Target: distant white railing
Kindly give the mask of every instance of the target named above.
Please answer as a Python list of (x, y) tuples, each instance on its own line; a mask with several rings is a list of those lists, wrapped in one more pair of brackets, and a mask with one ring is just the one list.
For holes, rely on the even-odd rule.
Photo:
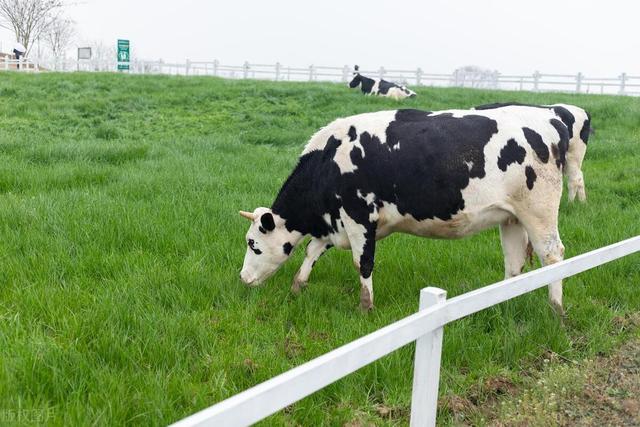
[(443, 330), (444, 326), (454, 321), (560, 280), (631, 254), (640, 251), (640, 235), (632, 238), (467, 293), (446, 301), (446, 291), (431, 287), (423, 289), (420, 294), (420, 311), (330, 352), (173, 424), (174, 427), (209, 426), (243, 426), (255, 423), (411, 342), (416, 341), (411, 414), (411, 426), (435, 426)]
[[(421, 68), (411, 69), (388, 69), (381, 67), (377, 69), (362, 69), (361, 74), (377, 77), (413, 86), (467, 87), (509, 90), (523, 90), (539, 92), (555, 92), (640, 95), (640, 75), (630, 75), (623, 73), (616, 77), (593, 77), (582, 74), (553, 74), (536, 72), (530, 75), (504, 75), (497, 72), (482, 76), (471, 74), (466, 75), (456, 72), (449, 74), (424, 72)], [(247, 62), (241, 65), (226, 65), (217, 60), (205, 61), (166, 62), (161, 59), (156, 61), (144, 60), (134, 60), (129, 63), (131, 74), (156, 74), (214, 76), (235, 79), (259, 79), (281, 81), (322, 81), (347, 82), (352, 74), (352, 67), (347, 65), (340, 67), (323, 66), (293, 67), (279, 63), (271, 64), (251, 64)], [(80, 71), (90, 72), (94, 71), (107, 72), (117, 70), (117, 61), (60, 59), (50, 60), (36, 60), (30, 62), (31, 66), (20, 70), (59, 71), (63, 72)], [(17, 70), (17, 61), (5, 57), (4, 62), (0, 61), (0, 70)]]

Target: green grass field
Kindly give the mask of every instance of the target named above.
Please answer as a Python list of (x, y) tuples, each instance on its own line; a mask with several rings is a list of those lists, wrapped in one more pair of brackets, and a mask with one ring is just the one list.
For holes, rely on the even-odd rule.
[[(331, 250), (316, 266), (307, 291), (296, 297), (290, 293), (290, 283), (302, 259), (302, 249), (263, 288), (251, 289), (239, 282), (247, 223), (236, 212), (270, 205), (311, 133), (337, 117), (358, 113), (403, 107), (427, 109), (465, 108), (482, 103), (513, 100), (540, 103), (570, 102), (590, 110), (596, 132), (590, 143), (584, 168), (588, 197), (587, 204), (568, 204), (564, 194), (559, 225), (568, 258), (640, 233), (640, 99), (620, 97), (420, 88), (418, 98), (401, 103), (363, 96), (338, 84), (231, 81), (207, 78), (101, 74), (0, 74), (0, 83), (0, 425), (19, 413), (42, 414), (50, 425), (161, 425), (177, 420), (416, 311), (420, 289), (428, 285), (443, 287), (451, 297), (503, 279), (503, 263), (497, 229), (460, 241), (437, 241), (395, 234), (377, 245), (375, 280), (376, 310), (366, 315), (359, 310), (359, 282), (348, 252)], [(544, 289), (464, 319), (445, 328), (441, 395), (478, 393), (487, 378), (505, 377), (518, 384), (523, 374), (537, 367), (549, 351), (577, 360), (609, 351), (638, 331), (622, 327), (614, 320), (640, 311), (640, 257), (636, 255), (566, 280), (565, 297), (568, 318), (562, 326), (548, 304)], [(268, 418), (263, 425), (408, 424), (414, 347), (409, 346)], [(441, 409), (440, 423), (453, 423), (451, 414)], [(388, 418), (379, 417), (379, 404), (392, 409)]]

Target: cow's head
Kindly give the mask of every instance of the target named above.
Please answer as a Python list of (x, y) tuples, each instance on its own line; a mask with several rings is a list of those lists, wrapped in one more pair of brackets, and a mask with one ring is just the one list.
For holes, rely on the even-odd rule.
[(301, 233), (286, 230), (284, 219), (267, 208), (260, 207), (253, 212), (240, 211), (240, 215), (252, 222), (247, 233), (245, 242), (247, 248), (242, 269), (240, 274), (241, 278), (246, 284), (256, 286), (263, 282), (276, 272), (281, 265), (288, 259), (294, 247), (302, 237)]
[(351, 81), (350, 81), (348, 85), (350, 88), (354, 88), (358, 87), (361, 83), (361, 76), (359, 73), (359, 67), (357, 64), (354, 68), (353, 77)]

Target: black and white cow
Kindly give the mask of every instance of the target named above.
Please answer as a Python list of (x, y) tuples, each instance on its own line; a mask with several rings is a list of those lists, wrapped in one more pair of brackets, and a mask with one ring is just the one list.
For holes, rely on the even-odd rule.
[(392, 98), (393, 99), (398, 100), (409, 97), (416, 97), (416, 93), (412, 91), (404, 86), (378, 78), (369, 78), (364, 76), (359, 73), (359, 68), (356, 64), (352, 79), (349, 83), (349, 88), (355, 88), (359, 87), (364, 95), (375, 95)]
[[(569, 138), (568, 129), (553, 110), (536, 108), (522, 114), (501, 108), (481, 111), (457, 110), (430, 112), (407, 109), (362, 114), (336, 120), (315, 134), (307, 144), (295, 168), (282, 187), (271, 208), (260, 207), (252, 212), (239, 212), (252, 222), (246, 236), (247, 249), (240, 277), (246, 283), (255, 286), (270, 277), (289, 257), (293, 249), (306, 236), (311, 236), (303, 263), (295, 277), (292, 289), (297, 292), (307, 282), (314, 263), (326, 250), (334, 246), (352, 251), (353, 260), (360, 274), (362, 308), (368, 309), (373, 306), (373, 278), (375, 242), (396, 231), (426, 237), (451, 239), (460, 238), (499, 225), (504, 255), (505, 277), (511, 277), (522, 272), (527, 256), (527, 235), (544, 265), (563, 260), (564, 250), (558, 231), (558, 212), (562, 191), (562, 175)], [(562, 284), (558, 282), (549, 286), (550, 301), (558, 311), (562, 312)]]
[(572, 105), (565, 104), (543, 105), (524, 104), (513, 102), (507, 103), (499, 103), (482, 105), (474, 108), (477, 110), (483, 110), (499, 108), (506, 108), (515, 111), (521, 108), (524, 110), (523, 114), (527, 114), (527, 108), (545, 108), (553, 110), (567, 127), (569, 132), (569, 145), (566, 157), (566, 166), (563, 173), (567, 176), (568, 195), (569, 201), (573, 201), (577, 195), (580, 201), (586, 201), (586, 195), (582, 165), (586, 152), (589, 136), (593, 131), (591, 127), (591, 117), (589, 113), (582, 108)]

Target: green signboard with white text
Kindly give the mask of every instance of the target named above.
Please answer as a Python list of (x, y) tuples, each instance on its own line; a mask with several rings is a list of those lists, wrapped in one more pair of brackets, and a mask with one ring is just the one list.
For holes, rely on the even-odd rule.
[(117, 52), (118, 70), (129, 70), (130, 54), (130, 45), (129, 40), (118, 39), (117, 44)]

